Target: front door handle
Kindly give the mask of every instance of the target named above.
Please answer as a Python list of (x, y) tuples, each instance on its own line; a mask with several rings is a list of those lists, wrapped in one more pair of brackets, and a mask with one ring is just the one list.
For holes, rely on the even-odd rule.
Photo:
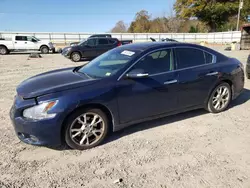
[(169, 85), (170, 84), (177, 83), (179, 81), (175, 79), (176, 80), (171, 80), (164, 82), (164, 85)]
[(218, 75), (218, 72), (209, 72), (211, 73), (207, 73), (206, 76), (209, 76)]

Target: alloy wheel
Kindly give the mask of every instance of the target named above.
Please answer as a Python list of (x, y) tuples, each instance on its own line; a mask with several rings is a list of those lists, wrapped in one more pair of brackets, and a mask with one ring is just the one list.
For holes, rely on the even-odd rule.
[(217, 89), (213, 96), (212, 101), (212, 102), (214, 109), (218, 110), (218, 111), (224, 108), (228, 105), (230, 98), (230, 93), (229, 88), (225, 86), (222, 86), (218, 88)]
[(73, 61), (77, 62), (80, 61), (81, 58), (79, 54), (78, 53), (74, 53), (72, 56)]
[(70, 127), (70, 137), (72, 141), (76, 144), (80, 146), (90, 146), (94, 144), (100, 140), (104, 133), (104, 121), (102, 118), (102, 117), (95, 113), (91, 112), (87, 112), (77, 117), (73, 122)]

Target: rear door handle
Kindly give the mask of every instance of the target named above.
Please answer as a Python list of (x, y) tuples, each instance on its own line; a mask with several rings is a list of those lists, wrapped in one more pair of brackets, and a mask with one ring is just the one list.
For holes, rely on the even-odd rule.
[(179, 81), (175, 79), (176, 80), (171, 80), (164, 82), (164, 85), (169, 85), (170, 84), (177, 83)]
[(211, 73), (207, 73), (206, 76), (209, 76), (218, 75), (218, 72), (209, 72)]

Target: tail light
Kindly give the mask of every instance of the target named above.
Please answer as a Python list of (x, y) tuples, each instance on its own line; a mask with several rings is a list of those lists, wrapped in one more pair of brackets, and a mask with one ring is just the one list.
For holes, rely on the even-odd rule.
[(118, 42), (117, 46), (121, 46), (122, 45), (121, 41), (118, 41)]

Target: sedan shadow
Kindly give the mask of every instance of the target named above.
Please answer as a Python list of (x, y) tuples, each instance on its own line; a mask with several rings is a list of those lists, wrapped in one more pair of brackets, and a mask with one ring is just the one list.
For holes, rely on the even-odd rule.
[[(107, 139), (105, 143), (103, 143), (103, 144), (114, 141), (121, 138), (121, 137), (129, 135), (134, 133), (137, 132), (149, 129), (160, 126), (166, 126), (166, 124), (170, 124), (171, 123), (176, 122), (187, 119), (202, 115), (208, 113), (206, 110), (202, 109), (197, 109), (199, 110), (195, 110), (178, 114), (158, 119), (145, 122), (138, 124), (132, 125), (124, 129), (114, 133)], [(243, 104), (249, 100), (250, 100), (250, 90), (246, 89), (244, 89), (239, 97), (233, 101), (229, 107), (229, 109), (237, 106)]]
[[(137, 124), (132, 125), (119, 131), (110, 134), (110, 135), (102, 145), (119, 139), (125, 136), (141, 131), (153, 128), (160, 126), (168, 126), (165, 124), (168, 124), (191, 118), (209, 113), (206, 110), (202, 109), (198, 109), (196, 110), (195, 110), (178, 114), (169, 116), (163, 118), (152, 120)], [(229, 109), (237, 106), (243, 104), (249, 100), (250, 100), (250, 90), (246, 89), (244, 89), (240, 96), (232, 102), (230, 106), (229, 105)], [(58, 150), (70, 150), (70, 148), (64, 145), (63, 146), (55, 147), (57, 148), (53, 147), (47, 146), (48, 148)]]
[(231, 108), (242, 104), (246, 102), (250, 99), (250, 91), (249, 89), (245, 89), (245, 87), (242, 92), (238, 98), (237, 98), (233, 101), (232, 102), (229, 108)]

